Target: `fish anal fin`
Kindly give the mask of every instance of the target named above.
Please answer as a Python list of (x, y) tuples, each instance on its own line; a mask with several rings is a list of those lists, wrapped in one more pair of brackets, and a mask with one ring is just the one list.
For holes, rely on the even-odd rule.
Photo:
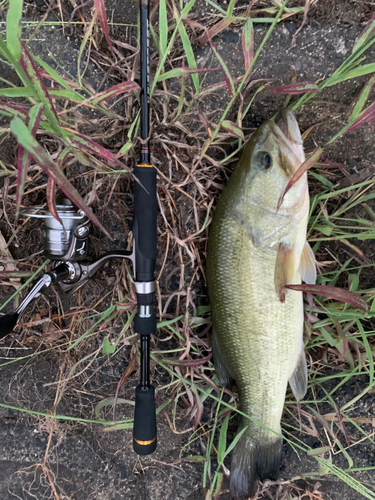
[(315, 261), (315, 257), (313, 252), (308, 242), (306, 241), (302, 250), (300, 263), (299, 270), (303, 281), (308, 284), (315, 284), (317, 275)]
[(280, 301), (285, 302), (287, 290), (282, 287), (287, 284), (291, 284), (293, 281), (295, 270), (295, 255), (293, 247), (289, 248), (284, 245), (280, 242), (278, 249), (276, 260), (275, 269), (274, 282), (275, 280), (275, 289)]
[(302, 350), (295, 369), (289, 381), (290, 386), (295, 397), (298, 403), (305, 395), (307, 390), (307, 383), (308, 379), (307, 368), (306, 360), (304, 350)]
[(219, 348), (216, 335), (213, 329), (212, 336), (212, 346), (213, 358), (215, 370), (219, 380), (220, 384), (225, 387), (227, 385), (233, 385), (234, 381), (229, 372), (224, 361)]

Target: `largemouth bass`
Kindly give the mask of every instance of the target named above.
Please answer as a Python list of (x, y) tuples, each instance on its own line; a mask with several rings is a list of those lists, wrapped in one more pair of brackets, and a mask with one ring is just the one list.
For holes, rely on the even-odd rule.
[(230, 490), (235, 499), (247, 498), (255, 493), (255, 479), (276, 478), (281, 459), (282, 441), (280, 424), (288, 380), (297, 402), (305, 395), (307, 386), (307, 370), (303, 344), (303, 293), (283, 288), (285, 284), (300, 284), (302, 279), (308, 283), (315, 283), (316, 273), (314, 256), (305, 236), (309, 210), (309, 197), (306, 172), (287, 192), (278, 210), (278, 204), (290, 179), (305, 159), (300, 131), (292, 111), (283, 110), (274, 121), (265, 122), (252, 136), (244, 147), (241, 158), (217, 204), (209, 236), (207, 259), (207, 278), (213, 325), (213, 351), (215, 368), (221, 384), (236, 383), (241, 411), (252, 419), (242, 417), (238, 432), (247, 427), (233, 450), (231, 465)]

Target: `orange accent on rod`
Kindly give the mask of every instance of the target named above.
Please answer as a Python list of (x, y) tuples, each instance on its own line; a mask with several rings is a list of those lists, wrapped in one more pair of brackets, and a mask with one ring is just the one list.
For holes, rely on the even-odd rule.
[(149, 164), (137, 164), (138, 167), (140, 167), (153, 168), (153, 165)]
[(136, 443), (143, 446), (146, 446), (153, 443), (153, 441), (154, 443), (157, 437), (155, 436), (152, 440), (146, 441), (141, 441), (134, 438), (133, 438)]

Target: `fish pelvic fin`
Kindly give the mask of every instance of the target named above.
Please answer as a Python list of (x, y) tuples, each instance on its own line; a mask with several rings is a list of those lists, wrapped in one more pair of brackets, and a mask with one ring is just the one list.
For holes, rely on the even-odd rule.
[[(261, 443), (252, 442), (252, 433), (246, 430), (237, 443), (232, 454), (230, 481), (230, 492), (234, 500), (244, 500), (255, 495), (256, 491), (256, 479), (258, 475), (260, 480), (271, 479), (276, 480), (281, 461), (282, 449), (282, 438), (275, 436), (274, 440)], [(243, 428), (242, 424), (239, 429)]]
[(286, 294), (288, 290), (283, 288), (284, 285), (292, 283), (293, 281), (295, 267), (294, 263), (295, 257), (293, 248), (288, 248), (280, 242), (278, 249), (276, 260), (275, 269), (274, 279), (275, 285), (275, 290), (279, 298), (280, 302), (284, 303), (285, 301)]
[(219, 380), (220, 384), (225, 387), (227, 385), (233, 385), (234, 381), (229, 372), (224, 361), (219, 348), (216, 335), (213, 329), (212, 336), (212, 344), (213, 358), (215, 370)]
[(306, 359), (305, 354), (303, 349), (298, 361), (295, 369), (289, 381), (290, 386), (297, 402), (298, 402), (305, 396), (307, 389), (307, 385), (308, 379)]
[(315, 257), (313, 252), (308, 242), (306, 241), (303, 248), (301, 256), (300, 265), (299, 270), (303, 281), (308, 284), (315, 284), (317, 275), (315, 261)]

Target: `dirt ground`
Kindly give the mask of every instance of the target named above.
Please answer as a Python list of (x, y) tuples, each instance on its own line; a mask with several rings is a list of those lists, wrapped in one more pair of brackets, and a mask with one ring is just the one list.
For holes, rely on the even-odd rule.
[[(141, 458), (133, 453), (131, 429), (106, 433), (101, 425), (43, 418), (0, 406), (0, 500), (56, 498), (74, 500), (202, 500), (205, 494), (202, 484), (203, 464), (185, 458), (202, 455), (204, 447), (199, 440), (193, 441), (184, 430), (187, 426), (186, 408), (176, 408), (179, 434), (173, 432), (167, 418), (172, 418), (169, 410), (158, 415), (158, 449), (152, 456)], [(286, 21), (277, 26), (257, 64), (253, 79), (274, 79), (276, 84), (289, 83), (293, 65), (300, 81), (316, 80), (332, 73), (346, 58), (363, 26), (375, 8), (372, 2), (346, 1), (318, 1), (312, 8), (307, 25), (298, 34), (296, 47), (291, 48), (292, 38), (298, 28), (296, 22)], [(25, 337), (19, 343), (14, 336), (0, 343), (0, 403), (48, 414), (54, 403), (57, 383), (64, 369), (80, 360), (88, 346), (66, 355), (52, 348), (56, 338)], [(118, 382), (129, 362), (130, 346), (125, 343), (111, 356), (103, 356), (100, 351), (103, 338), (110, 332), (110, 326), (88, 340), (90, 352), (100, 352), (59, 402), (58, 414), (95, 420), (95, 410), (99, 402), (115, 395)], [(359, 500), (364, 497), (333, 476), (319, 475), (316, 461), (310, 457), (297, 455), (290, 445), (285, 443), (280, 478), (287, 480), (294, 479), (295, 486), (314, 492), (311, 497), (335, 500)], [(317, 123), (321, 125), (309, 137), (305, 147), (310, 150), (325, 137), (329, 139), (337, 130), (337, 116), (347, 116), (347, 106), (359, 91), (365, 79), (357, 78), (322, 93), (322, 103), (299, 111), (297, 117), (302, 131)], [(97, 202), (95, 213), (114, 238), (111, 242), (94, 229), (90, 240), (92, 257), (110, 249), (127, 248), (127, 230), (131, 225), (131, 199), (127, 194), (131, 180), (126, 174), (116, 187), (114, 198), (107, 204), (107, 195)], [(56, 20), (56, 24), (41, 28), (30, 45), (31, 50), (54, 67), (63, 69), (75, 77), (77, 72), (79, 40), (74, 27), (63, 30)], [(337, 143), (329, 150), (329, 159), (345, 164), (347, 175), (364, 180), (374, 175), (375, 161), (374, 125), (368, 124)], [(62, 308), (67, 313), (79, 303), (90, 307), (120, 280), (118, 263), (114, 261), (97, 275), (81, 292), (80, 297), (62, 298)], [(137, 9), (134, 3), (111, 0), (106, 3), (108, 19), (126, 26), (114, 26), (112, 36), (118, 40), (127, 41), (136, 34)], [(243, 65), (239, 28), (224, 31), (213, 40), (234, 77), (241, 75)], [(274, 115), (286, 99), (270, 92), (262, 94), (262, 100), (255, 101), (244, 121), (246, 133)], [(40, 225), (33, 221), (9, 249), (15, 259), (40, 251)], [(356, 467), (375, 467), (375, 449), (365, 441), (348, 451)], [(357, 378), (341, 388), (337, 396), (339, 407), (367, 386), (368, 380)], [(84, 77), (95, 90), (102, 84), (104, 75), (101, 67), (90, 61), (82, 60), (88, 66)], [(173, 275), (173, 259), (159, 279), (166, 291), (178, 288), (178, 276)], [(46, 11), (47, 3), (38, 0), (27, 8), (24, 20), (39, 19)], [(119, 393), (121, 399), (132, 402), (138, 377), (133, 373)], [(375, 410), (374, 394), (367, 394), (357, 412), (363, 417), (373, 417)], [(199, 66), (210, 64), (211, 48), (195, 46), (195, 54)], [(153, 350), (173, 349), (173, 342), (162, 332), (153, 341)], [(132, 404), (119, 404), (114, 412), (116, 421), (132, 417)], [(368, 470), (353, 475), (371, 488), (375, 486), (375, 472)], [(56, 295), (53, 291), (49, 297), (40, 299), (32, 315), (56, 302)], [(153, 365), (154, 385), (168, 383), (168, 375)], [(225, 102), (207, 99), (204, 104), (206, 112), (219, 112)], [(12, 235), (7, 220), (1, 217), (0, 227), (7, 242)], [(259, 23), (255, 28), (255, 46), (259, 44), (267, 29)], [(11, 161), (15, 144), (9, 143), (3, 146), (2, 157)], [(41, 202), (41, 191), (28, 194), (25, 201), (31, 205)], [(82, 175), (77, 186), (85, 195), (90, 189), (89, 181)], [(199, 283), (196, 294), (201, 294), (200, 303), (207, 304), (206, 288)], [(375, 246), (364, 243), (367, 257), (374, 263)], [(210, 72), (205, 83), (211, 84), (223, 77)], [(0, 65), (3, 78), (13, 79), (9, 69)], [(334, 465), (347, 468), (345, 460), (340, 454)], [(230, 500), (226, 482), (221, 500)], [(99, 305), (102, 310), (112, 302), (110, 296)], [(5, 288), (1, 293), (4, 300), (14, 291)], [(310, 436), (310, 447), (319, 447), (319, 441)], [(268, 490), (278, 499), (278, 484)], [(370, 288), (372, 280), (372, 269), (364, 283)], [(208, 403), (202, 419), (208, 418), (211, 410)], [(198, 4), (197, 15), (204, 15), (203, 4)], [(158, 394), (158, 405), (164, 401), (166, 394)], [(375, 49), (368, 56), (368, 62), (374, 61)], [(48, 448), (48, 469), (43, 463)], [(100, 413), (111, 419), (110, 410)], [(55, 22), (54, 14), (49, 14), (47, 20)], [(32, 262), (39, 265), (39, 255)]]

